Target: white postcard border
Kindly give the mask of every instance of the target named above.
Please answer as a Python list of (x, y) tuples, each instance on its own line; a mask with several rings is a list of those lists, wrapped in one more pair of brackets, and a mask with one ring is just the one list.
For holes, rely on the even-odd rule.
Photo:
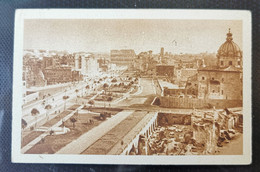
[[(14, 53), (13, 68), (13, 97), (12, 120), (12, 162), (19, 163), (63, 163), (86, 164), (161, 164), (159, 165), (168, 164), (250, 164), (252, 160), (252, 141), (251, 88), (251, 46), (252, 29), (251, 15), (251, 11), (225, 10), (177, 10), (151, 9), (141, 10), (129, 9), (125, 10), (107, 9), (106, 10), (90, 9), (86, 10), (82, 9), (21, 9), (16, 10), (15, 19)], [(42, 154), (22, 154), (20, 149), (21, 145), (21, 139), (22, 95), (22, 84), (21, 80), (22, 76), (23, 35), (23, 19), (176, 19), (207, 20), (243, 20), (243, 80), (243, 100), (244, 128), (243, 135), (243, 155), (216, 155), (212, 156), (207, 155), (191, 156), (146, 156), (104, 155), (62, 155), (54, 154), (50, 155)]]

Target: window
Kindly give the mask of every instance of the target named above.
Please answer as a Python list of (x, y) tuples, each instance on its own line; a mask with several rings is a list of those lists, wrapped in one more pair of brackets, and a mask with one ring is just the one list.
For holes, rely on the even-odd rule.
[(213, 93), (215, 93), (215, 90), (212, 90)]
[(214, 77), (212, 77), (212, 80), (214, 80)]
[(224, 78), (222, 78), (222, 82), (224, 82)]
[(239, 60), (238, 63), (239, 67), (241, 64)]
[(229, 61), (229, 65), (232, 65), (232, 61)]
[(202, 80), (205, 80), (205, 77), (203, 75)]
[(221, 95), (223, 95), (223, 90), (221, 90)]
[(224, 64), (223, 60), (222, 62), (221, 60), (221, 66), (225, 65)]

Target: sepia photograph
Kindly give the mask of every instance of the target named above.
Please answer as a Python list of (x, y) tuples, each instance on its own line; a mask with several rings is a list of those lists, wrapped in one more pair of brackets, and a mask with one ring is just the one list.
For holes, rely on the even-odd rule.
[(16, 14), (14, 63), (13, 122), (12, 160), (16, 162), (31, 162), (44, 163), (49, 162), (66, 163), (145, 164), (247, 164), (251, 162), (251, 15), (245, 11), (175, 10), (20, 10)]

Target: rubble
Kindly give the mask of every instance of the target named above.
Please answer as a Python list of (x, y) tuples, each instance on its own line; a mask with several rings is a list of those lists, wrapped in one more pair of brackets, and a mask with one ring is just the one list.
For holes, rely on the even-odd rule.
[(214, 108), (213, 111), (196, 111), (196, 113), (192, 114), (192, 121), (190, 125), (180, 124), (176, 125), (172, 125), (166, 124), (163, 126), (158, 126), (155, 130), (150, 136), (147, 140), (147, 154), (152, 155), (193, 155), (210, 154), (214, 154), (218, 151), (216, 147), (221, 147), (229, 142), (237, 136), (238, 132), (237, 128), (242, 126), (241, 121), (241, 114), (237, 114), (232, 112), (231, 110), (225, 109), (221, 111), (216, 111)]

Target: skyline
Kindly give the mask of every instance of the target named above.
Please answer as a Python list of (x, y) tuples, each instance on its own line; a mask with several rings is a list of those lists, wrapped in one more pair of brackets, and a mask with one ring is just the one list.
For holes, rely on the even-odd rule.
[(84, 20), (80, 19), (74, 20), (50, 20), (45, 19), (37, 20), (28, 19), (24, 21), (24, 49), (35, 49), (54, 50), (61, 51), (65, 50), (69, 52), (78, 52), (82, 51), (87, 52), (104, 52), (109, 53), (111, 49), (134, 49), (137, 54), (143, 51), (151, 50), (155, 53), (159, 53), (161, 47), (164, 47), (165, 52), (170, 52), (174, 54), (187, 53), (201, 53), (203, 52), (216, 53), (221, 44), (225, 43), (229, 27), (233, 36), (233, 40), (243, 51), (242, 42), (242, 21), (216, 20), (138, 20), (134, 19), (122, 20), (109, 19), (103, 20), (90, 20), (92, 19)]

